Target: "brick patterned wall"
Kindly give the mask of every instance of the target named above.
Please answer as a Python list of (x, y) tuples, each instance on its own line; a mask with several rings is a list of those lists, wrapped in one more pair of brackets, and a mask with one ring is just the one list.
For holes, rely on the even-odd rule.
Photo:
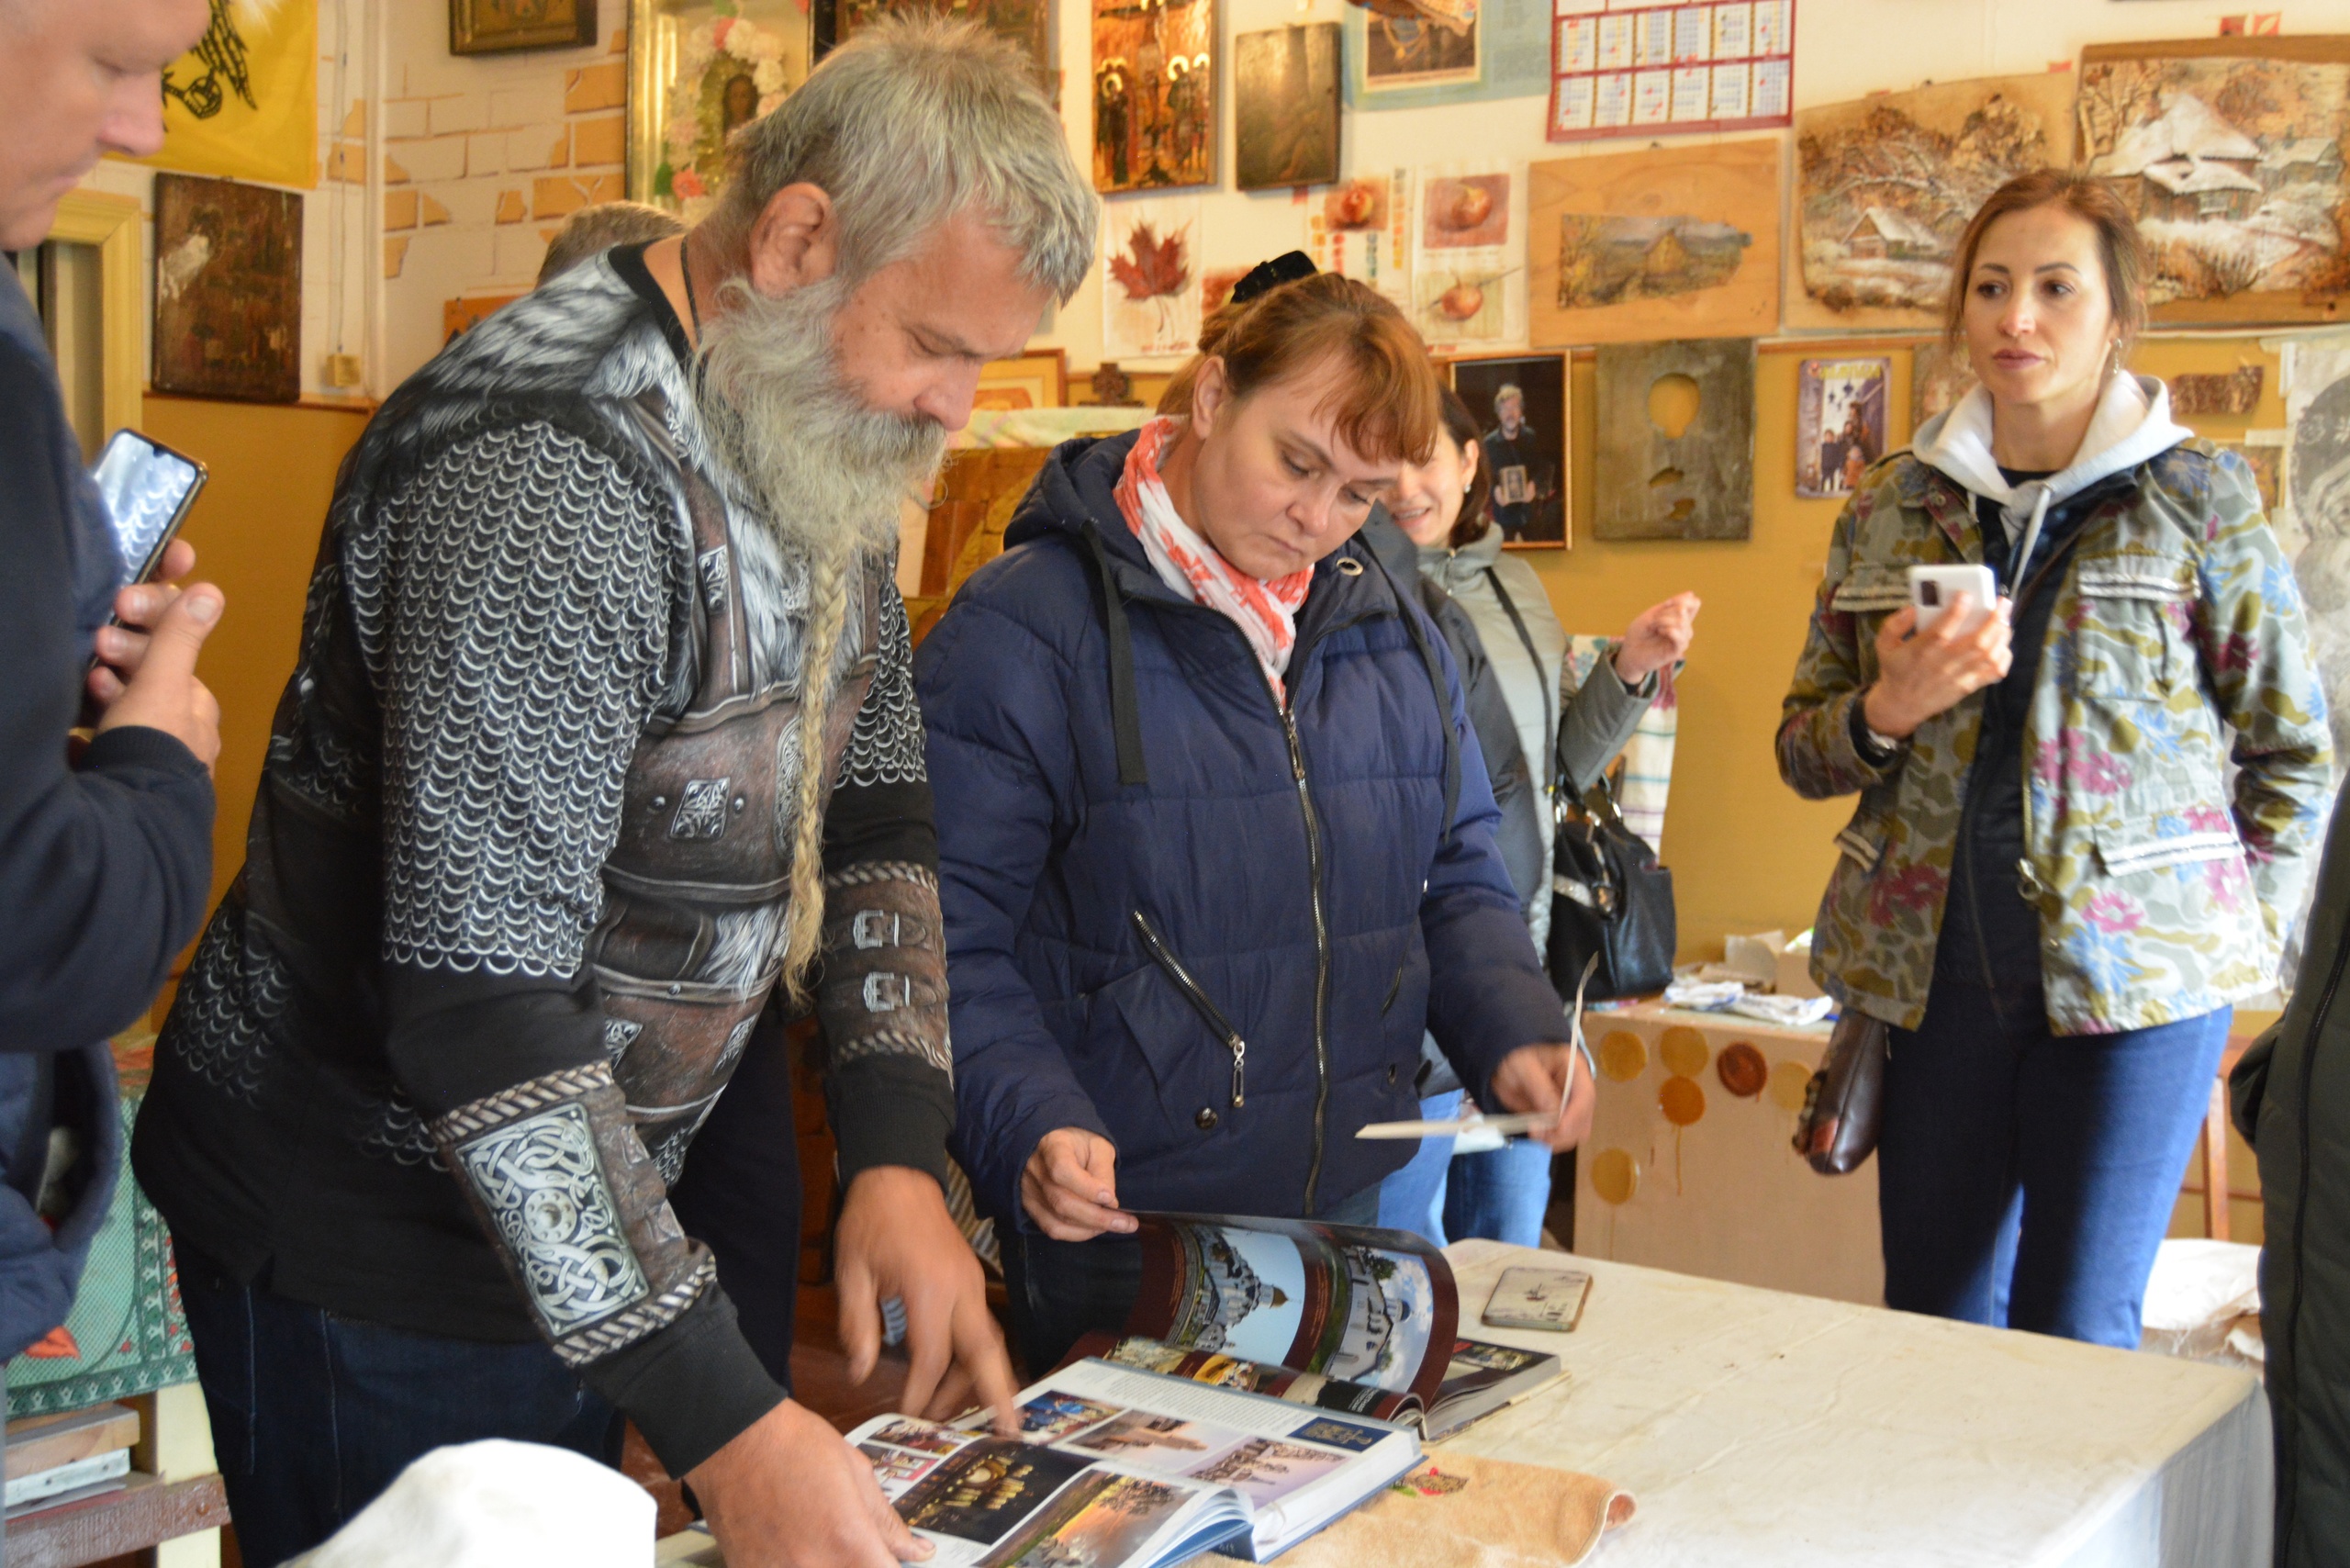
[(388, 7), (383, 123), (384, 237), (386, 389), (421, 364), (441, 346), (443, 307), (453, 297), (513, 295), (530, 288), (549, 239), (565, 216), (583, 206), (625, 196), (626, 33), (623, 27), (588, 49), (458, 58), (448, 52), (445, 8), (404, 4)]

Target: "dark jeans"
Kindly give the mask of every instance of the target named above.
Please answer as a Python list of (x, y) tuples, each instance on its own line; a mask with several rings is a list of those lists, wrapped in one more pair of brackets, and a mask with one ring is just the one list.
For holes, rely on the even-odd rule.
[(181, 1255), (180, 1282), (218, 1463), (243, 1560), (252, 1568), (270, 1568), (319, 1544), (382, 1493), (410, 1462), (434, 1448), (496, 1437), (560, 1446), (617, 1466), (623, 1425), (610, 1406), (583, 1386), (543, 1343), (487, 1343), (441, 1338), (350, 1319), (229, 1281), (197, 1258)]
[(2210, 1093), (2232, 1013), (2228, 1008), (2166, 1025), (2108, 1035), (2052, 1036), (2036, 984), (2002, 991), (1937, 979), (1921, 1029), (1891, 1031), (1879, 1164), (1881, 1231), (1890, 1307), (2135, 1349), (2144, 1288)]
[[(1039, 1378), (1059, 1362), (1080, 1337), (1096, 1330), (1114, 1332), (1124, 1327), (1138, 1295), (1142, 1267), (1142, 1243), (1135, 1237), (1104, 1235), (1084, 1242), (1066, 1242), (999, 1225), (1014, 1348), (1030, 1380)], [(1380, 1187), (1374, 1185), (1314, 1217), (1320, 1223), (1371, 1226), (1378, 1222)]]

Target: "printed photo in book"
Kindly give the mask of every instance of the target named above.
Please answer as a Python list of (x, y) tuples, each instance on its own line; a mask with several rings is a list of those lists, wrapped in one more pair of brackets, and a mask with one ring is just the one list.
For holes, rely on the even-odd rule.
[(1122, 1336), (1090, 1335), (1071, 1351), (1172, 1376), (1422, 1428), (1430, 1439), (1449, 1434), (1564, 1375), (1557, 1357), (1459, 1338), (1458, 1290), (1444, 1255), (1416, 1236), (1397, 1231), (1271, 1219), (1144, 1214), (1138, 1233), (1144, 1249), (1143, 1287)]
[(1293, 1404), (1093, 1361), (1080, 1360), (1020, 1394), (1018, 1440), (892, 1416), (869, 1421), (850, 1435), (902, 1518), (938, 1549), (935, 1564), (980, 1568), (1158, 1568), (1210, 1550), (1263, 1562), (1375, 1495), (1416, 1462), (1419, 1446), (1409, 1429), (1388, 1423), (1300, 1409)]

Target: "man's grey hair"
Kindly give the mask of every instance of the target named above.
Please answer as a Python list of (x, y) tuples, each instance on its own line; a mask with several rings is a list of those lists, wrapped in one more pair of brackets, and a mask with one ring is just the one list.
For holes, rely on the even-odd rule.
[(678, 218), (658, 207), (637, 201), (611, 201), (581, 207), (566, 219), (550, 241), (535, 283), (540, 286), (606, 250), (622, 244), (656, 241), (683, 232), (686, 226)]
[(931, 17), (881, 19), (831, 53), (774, 112), (739, 129), (730, 144), (728, 184), (711, 225), (720, 244), (739, 256), (759, 215), (775, 194), (791, 184), (811, 183), (829, 195), (841, 227), (840, 268), (852, 285), (912, 254), (937, 225), (974, 207), (1020, 255), (1024, 275), (1065, 303), (1092, 269), (1099, 202), (1069, 153), (1060, 119), (1035, 83), (1033, 62), (1011, 45), (970, 25)]
[(1495, 390), (1494, 405), (1496, 414), (1506, 401), (1516, 400), (1523, 406), (1525, 398), (1522, 388), (1516, 384), (1504, 383)]

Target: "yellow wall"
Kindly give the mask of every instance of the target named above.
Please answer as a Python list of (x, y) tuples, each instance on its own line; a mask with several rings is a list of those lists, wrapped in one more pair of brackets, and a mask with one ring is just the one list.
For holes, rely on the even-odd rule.
[[(1758, 364), (1754, 523), (1751, 539), (1739, 543), (1601, 543), (1591, 538), (1595, 416), (1595, 367), (1586, 350), (1572, 367), (1574, 548), (1523, 554), (1542, 577), (1562, 622), (1572, 633), (1618, 632), (1638, 610), (1686, 588), (1705, 599), (1688, 666), (1681, 681), (1679, 734), (1662, 852), (1673, 873), (1684, 958), (1718, 957), (1725, 934), (1808, 927), (1834, 857), (1830, 839), (1851, 811), (1851, 801), (1802, 802), (1778, 779), (1772, 746), (1782, 699), (1804, 637), (1840, 501), (1796, 499), (1794, 475), (1796, 368), (1805, 356), (1884, 352), (1893, 360), (1894, 439), (1907, 441), (1910, 354), (1896, 341), (1879, 348), (1833, 340), (1764, 345)], [(2218, 438), (2284, 424), (2276, 359), (2249, 338), (2173, 338), (2143, 342), (2132, 356), (2135, 369), (2158, 376), (2262, 364), (2266, 372), (2261, 404), (2253, 415), (2181, 420)]]
[(365, 411), (325, 407), (255, 405), (149, 395), (145, 402), (145, 432), (207, 465), (209, 479), (183, 532), (198, 554), (198, 576), (220, 585), (227, 598), (226, 614), (204, 648), (198, 673), (221, 703), (222, 748), (215, 773), (219, 809), (215, 828), (214, 892), (216, 900), (244, 862), (243, 841), (275, 704), (297, 655), (305, 593), (337, 466), (365, 424)]

